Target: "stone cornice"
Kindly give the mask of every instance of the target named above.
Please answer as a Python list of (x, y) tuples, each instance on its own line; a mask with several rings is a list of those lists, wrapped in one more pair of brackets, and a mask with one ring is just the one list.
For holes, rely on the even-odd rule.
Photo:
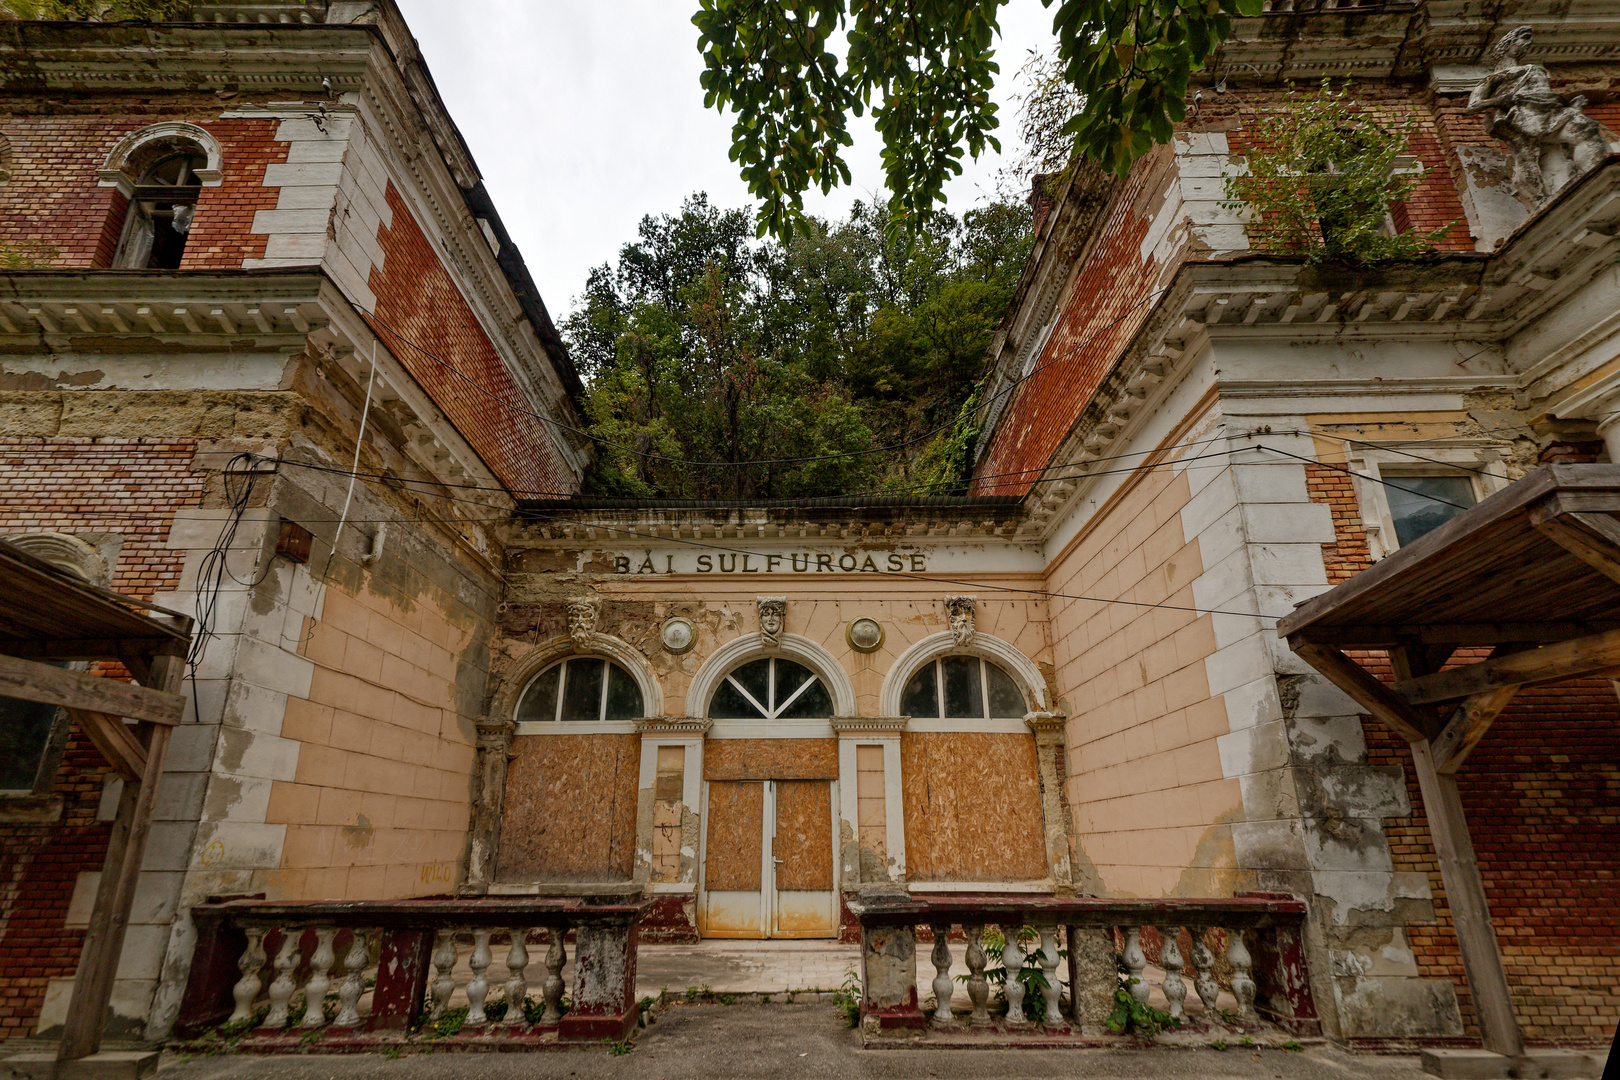
[(834, 717), (830, 722), (833, 729), (839, 736), (886, 735), (897, 734), (905, 730), (911, 718), (907, 715), (897, 717)]

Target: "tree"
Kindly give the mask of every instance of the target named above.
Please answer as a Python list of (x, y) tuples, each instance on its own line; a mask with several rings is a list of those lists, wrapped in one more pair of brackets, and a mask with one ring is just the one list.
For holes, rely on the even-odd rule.
[(37, 20), (73, 20), (106, 21), (132, 20), (155, 21), (164, 19), (190, 7), (191, 0), (0, 0), (0, 19)]
[[(847, 121), (870, 107), (881, 139), (893, 231), (913, 235), (943, 201), (944, 182), (962, 171), (962, 157), (1001, 147), (994, 134), (1000, 120), (989, 93), (999, 72), (994, 50), (1001, 0), (702, 0), (696, 13), (706, 106), (735, 113), (731, 154), (759, 205), (757, 231), (788, 238), (803, 220), (803, 194), (814, 185), (824, 192), (852, 180), (843, 150), (852, 143)], [(1122, 174), (1136, 156), (1171, 137), (1173, 123), (1183, 118), (1189, 78), (1231, 32), (1231, 16), (1260, 14), (1261, 0), (1041, 0), (1054, 11), (1055, 56), (1065, 82), (1084, 103), (1061, 128), (1078, 153)]]

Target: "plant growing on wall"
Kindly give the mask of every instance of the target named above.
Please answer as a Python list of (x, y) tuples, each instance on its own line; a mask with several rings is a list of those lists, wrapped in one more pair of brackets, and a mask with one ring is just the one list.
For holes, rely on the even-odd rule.
[[(1023, 1012), (1030, 1021), (1038, 1023), (1045, 1019), (1046, 1011), (1045, 989), (1048, 985), (1047, 977), (1036, 956), (1041, 947), (1038, 933), (1033, 928), (1026, 926), (1019, 929), (1018, 936), (1020, 948), (1026, 958), (1024, 966), (1020, 968), (1018, 978), (1025, 991), (1022, 1003)], [(986, 966), (984, 974), (989, 983), (996, 988), (995, 1001), (1006, 1003), (1007, 967), (1001, 962), (1005, 949), (1005, 936), (993, 929), (986, 929), (981, 941), (987, 958), (996, 966)], [(1068, 958), (1067, 949), (1058, 949), (1059, 961)], [(971, 975), (956, 975), (957, 982), (967, 983)]]
[(155, 21), (169, 17), (190, 6), (191, 0), (0, 0), (0, 19), (43, 20), (79, 20), (102, 21), (136, 20)]
[(1247, 134), (1253, 148), (1243, 156), (1244, 173), (1224, 175), (1229, 210), (1252, 209), (1257, 215), (1249, 230), (1256, 249), (1279, 254), (1302, 254), (1314, 262), (1341, 261), (1359, 265), (1419, 258), (1432, 252), (1455, 222), (1427, 231), (1394, 228), (1390, 214), (1421, 182), (1421, 170), (1398, 169), (1417, 124), (1415, 118), (1393, 123), (1374, 116), (1350, 96), (1348, 83), (1336, 91), (1326, 79), (1316, 94), (1290, 93), (1287, 104), (1262, 112)]

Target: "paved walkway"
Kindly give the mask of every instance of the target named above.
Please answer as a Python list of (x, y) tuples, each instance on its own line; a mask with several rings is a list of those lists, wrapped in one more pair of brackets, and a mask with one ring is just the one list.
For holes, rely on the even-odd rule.
[(415, 1053), (392, 1059), (380, 1055), (263, 1057), (226, 1055), (185, 1060), (169, 1055), (157, 1080), (628, 1080), (773, 1080), (882, 1078), (886, 1080), (961, 1080), (1096, 1077), (1136, 1077), (1169, 1080), (1421, 1080), (1416, 1056), (1350, 1054), (1324, 1045), (1297, 1052), (1267, 1049), (1217, 1051), (1209, 1047), (1132, 1050), (1010, 1050), (862, 1049), (858, 1033), (843, 1026), (829, 1004), (761, 1004), (738, 1001), (735, 1005), (677, 1005), (660, 1010), (656, 1023), (638, 1035), (630, 1053), (615, 1056), (604, 1046), (549, 1053)]

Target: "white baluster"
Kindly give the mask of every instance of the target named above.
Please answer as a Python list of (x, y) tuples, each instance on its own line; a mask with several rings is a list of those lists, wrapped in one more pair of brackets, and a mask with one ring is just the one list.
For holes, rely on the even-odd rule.
[(310, 958), (310, 975), (304, 990), (305, 1011), (298, 1026), (308, 1028), (324, 1024), (324, 1003), (330, 984), (328, 973), (335, 960), (332, 945), (337, 928), (318, 928), (316, 932), (316, 947)]
[(290, 1000), (296, 987), (293, 976), (299, 957), (299, 941), (302, 931), (298, 928), (283, 928), (283, 939), (274, 964), (277, 974), (269, 989), (270, 1010), (264, 1023), (270, 1028), (283, 1028), (288, 1025)]
[(1005, 938), (1003, 960), (1006, 971), (1005, 993), (1008, 1001), (1008, 1009), (1006, 1019), (1009, 1024), (1021, 1024), (1027, 1022), (1022, 1007), (1025, 990), (1018, 976), (1024, 965), (1025, 958), (1018, 941), (1020, 926), (1002, 926)]
[(357, 1006), (364, 989), (364, 972), (369, 962), (369, 953), (364, 930), (355, 929), (349, 949), (344, 958), (345, 976), (339, 990), (339, 1012), (334, 1024), (339, 1027), (356, 1027), (360, 1022)]
[(1038, 928), (1041, 938), (1040, 965), (1045, 975), (1046, 985), (1043, 992), (1046, 1007), (1043, 1025), (1047, 1027), (1057, 1027), (1062, 1025), (1060, 1002), (1061, 989), (1057, 971), (1059, 960), (1056, 938), (1056, 926), (1049, 924)]
[(491, 933), (489, 928), (478, 928), (473, 931), (474, 947), (469, 960), (472, 975), (466, 989), (469, 1005), (465, 1024), (474, 1026), (488, 1023), (483, 1005), (489, 988), (484, 974), (492, 960), (489, 944)]
[(567, 959), (564, 941), (567, 931), (566, 926), (556, 926), (549, 929), (550, 942), (546, 956), (545, 965), (548, 973), (542, 993), (546, 1007), (541, 1023), (547, 1025), (555, 1025), (560, 1021), (562, 1014), (561, 1005), (563, 994), (563, 982), (561, 973)]
[(253, 1007), (262, 986), (260, 974), (266, 958), (263, 943), (266, 931), (258, 928), (247, 928), (245, 932), (247, 940), (247, 946), (238, 962), (241, 977), (233, 988), (233, 995), (236, 1005), (228, 1023), (236, 1024), (249, 1019), (253, 1013)]
[(1140, 943), (1140, 928), (1135, 926), (1124, 927), (1125, 943), (1122, 958), (1129, 976), (1128, 991), (1138, 1002), (1146, 1004), (1149, 998), (1150, 990), (1143, 976), (1147, 961)]
[(523, 1027), (526, 1023), (524, 1005), (527, 989), (525, 970), (529, 960), (526, 948), (527, 929), (509, 929), (509, 947), (506, 959), (509, 976), (505, 986), (507, 1009), (503, 1022), (506, 1027)]
[(931, 983), (937, 1000), (932, 1022), (937, 1027), (949, 1026), (953, 1020), (951, 1001), (954, 987), (950, 976), (951, 956), (947, 940), (951, 924), (929, 924), (935, 940), (930, 958), (937, 971)]
[(1204, 1007), (1204, 1018), (1206, 1022), (1214, 1022), (1218, 1017), (1217, 1007), (1219, 986), (1213, 972), (1215, 957), (1206, 940), (1208, 929), (1204, 927), (1193, 927), (1191, 931), (1192, 942), (1191, 957), (1195, 970), (1194, 984), (1198, 996)]
[(967, 941), (966, 962), (970, 974), (967, 984), (969, 998), (972, 1003), (971, 1023), (978, 1024), (988, 1023), (990, 1019), (987, 1008), (989, 992), (987, 979), (984, 974), (987, 960), (982, 941), (983, 924), (964, 924), (964, 930)]
[(1160, 957), (1160, 964), (1165, 973), (1162, 988), (1168, 1003), (1168, 1012), (1171, 1017), (1180, 1019), (1184, 1016), (1184, 1002), (1187, 991), (1181, 972), (1184, 966), (1184, 960), (1179, 948), (1180, 926), (1160, 927), (1162, 942)]
[(1254, 1006), (1257, 988), (1251, 976), (1252, 958), (1244, 943), (1242, 930), (1232, 929), (1228, 931), (1227, 959), (1232, 968), (1231, 987), (1238, 1004), (1239, 1015), (1242, 1020), (1251, 1021), (1257, 1019)]
[(438, 933), (435, 950), (432, 958), (437, 974), (432, 987), (432, 1004), (430, 1019), (436, 1020), (444, 1014), (455, 988), (453, 972), (457, 957), (454, 929), (441, 929)]

